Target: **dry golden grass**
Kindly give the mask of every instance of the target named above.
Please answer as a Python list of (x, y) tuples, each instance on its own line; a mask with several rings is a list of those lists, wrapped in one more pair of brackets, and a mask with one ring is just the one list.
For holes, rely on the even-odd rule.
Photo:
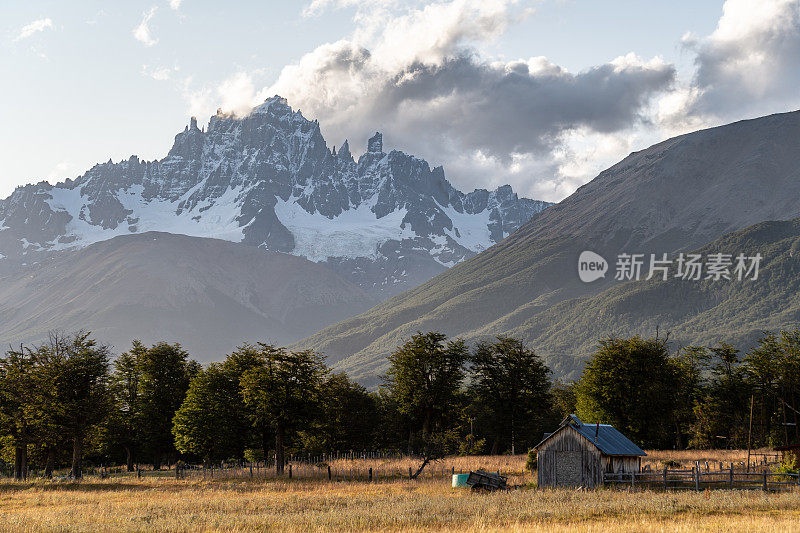
[[(695, 461), (714, 463), (724, 462), (726, 466), (731, 463), (746, 463), (747, 459), (747, 450), (716, 450), (646, 450), (647, 456), (642, 459), (642, 466), (649, 464), (654, 468), (662, 468), (662, 463), (666, 460), (676, 461), (687, 467), (693, 466)], [(765, 448), (751, 451), (751, 464), (755, 464), (760, 463), (766, 453), (770, 460), (774, 460), (775, 453), (773, 450)]]
[(486, 495), (449, 487), (443, 480), (369, 484), (365, 483), (259, 482), (180, 482), (168, 479), (86, 482), (80, 484), (0, 483), (0, 531), (270, 531), (375, 531), (452, 531), (524, 530), (529, 531), (615, 531), (624, 529), (640, 531), (680, 530), (685, 531), (793, 531), (800, 525), (800, 493), (771, 494), (754, 491), (716, 491), (708, 493), (677, 493), (609, 491), (525, 490)]
[[(422, 473), (422, 478), (443, 478), (448, 477), (453, 473), (467, 473), (471, 470), (482, 470), (490, 472), (498, 472), (508, 477), (509, 484), (522, 484), (532, 482), (535, 478), (530, 471), (525, 471), (526, 455), (502, 455), (498, 456), (472, 456), (450, 457), (430, 463)], [(330, 461), (331, 467), (342, 473), (349, 472), (352, 468), (363, 477), (365, 472), (372, 467), (375, 474), (402, 475), (408, 477), (409, 467), (415, 472), (420, 464), (420, 460), (409, 458), (400, 459), (342, 459)]]
[[(519, 484), (530, 481), (530, 471), (522, 475), (527, 459), (527, 455), (518, 455), (448, 457), (434, 463), (426, 470), (425, 477), (429, 477), (434, 474), (441, 477), (443, 472), (448, 473), (452, 470), (466, 472), (480, 469), (492, 472), (499, 472), (509, 475), (509, 483)], [(723, 462), (726, 467), (731, 463), (747, 462), (747, 450), (717, 450), (646, 450), (647, 456), (642, 458), (642, 465), (657, 469), (663, 468), (663, 462), (667, 460), (675, 461), (687, 467), (693, 466), (696, 461), (709, 462), (713, 469), (717, 468), (719, 462)], [(376, 471), (386, 471), (407, 474), (409, 467), (415, 470), (420, 465), (418, 460), (407, 458), (401, 459), (341, 459), (329, 462), (332, 467), (344, 471), (351, 469), (362, 472), (372, 467)], [(758, 449), (751, 452), (751, 464), (755, 465), (762, 460), (763, 454), (770, 454), (773, 458), (775, 453), (770, 449)]]
[[(450, 489), (449, 480), (439, 476), (416, 481), (350, 482), (226, 479), (178, 481), (167, 475), (160, 477), (119, 477), (108, 480), (89, 479), (81, 483), (35, 482), (24, 483), (0, 482), (0, 531), (275, 531), (427, 531), (622, 531), (800, 531), (800, 491), (775, 494), (758, 491), (662, 492), (601, 489), (597, 491), (537, 490), (528, 486), (508, 493), (474, 494), (467, 489)], [(524, 467), (525, 456), (463, 457), (437, 463), (434, 467), (512, 471)], [(335, 468), (378, 468), (406, 470), (412, 461), (334, 461)], [(650, 452), (650, 456), (694, 461), (698, 452)], [(705, 455), (712, 460), (736, 459), (727, 451)], [(525, 483), (532, 481), (528, 472)]]

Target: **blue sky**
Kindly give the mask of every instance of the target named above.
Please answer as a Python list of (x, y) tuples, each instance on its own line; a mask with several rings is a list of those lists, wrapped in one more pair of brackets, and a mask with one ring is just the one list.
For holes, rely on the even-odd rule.
[[(94, 163), (136, 155), (146, 159), (162, 158), (193, 113), (204, 124), (217, 107), (240, 112), (272, 91), (279, 91), (310, 118), (319, 118), (327, 140), (337, 145), (349, 137), (356, 153), (373, 130), (383, 130), (386, 146), (414, 153), (445, 167), (448, 178), (463, 189), (509, 183), (524, 194), (556, 201), (630, 151), (682, 131), (766, 112), (789, 110), (797, 104), (795, 92), (797, 53), (797, 1), (765, 0), (754, 17), (743, 0), (729, 0), (723, 15), (723, 1), (652, 1), (546, 0), (531, 2), (507, 0), (420, 2), (321, 0), (313, 2), (232, 2), (151, 0), (118, 2), (4, 2), (0, 35), (3, 110), (0, 149), (4, 171), (0, 178), (0, 198), (24, 183), (78, 176)], [(729, 66), (758, 62), (758, 75), (770, 80), (766, 87), (741, 84)], [(766, 48), (759, 57), (741, 57), (750, 39)], [(523, 89), (503, 93), (512, 73), (528, 83)], [(414, 79), (410, 85), (388, 87), (401, 73)], [(517, 120), (516, 108), (531, 114)], [(456, 80), (444, 90), (441, 79)], [(346, 72), (337, 62), (345, 55)]]

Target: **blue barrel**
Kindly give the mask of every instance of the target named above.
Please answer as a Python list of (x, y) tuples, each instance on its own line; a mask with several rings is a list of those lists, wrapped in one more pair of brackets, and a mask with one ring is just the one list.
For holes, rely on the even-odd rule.
[(463, 487), (467, 486), (467, 480), (470, 474), (452, 474), (452, 487), (454, 488)]

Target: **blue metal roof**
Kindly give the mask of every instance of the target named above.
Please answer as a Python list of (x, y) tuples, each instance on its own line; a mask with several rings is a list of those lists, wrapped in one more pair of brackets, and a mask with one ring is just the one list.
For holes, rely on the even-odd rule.
[(562, 428), (568, 425), (579, 432), (583, 436), (597, 447), (603, 454), (619, 456), (646, 456), (645, 452), (612, 426), (607, 424), (583, 424), (578, 417), (574, 415), (569, 415), (562, 423), (561, 427), (556, 431), (545, 437), (535, 448), (537, 449), (546, 441), (554, 435)]

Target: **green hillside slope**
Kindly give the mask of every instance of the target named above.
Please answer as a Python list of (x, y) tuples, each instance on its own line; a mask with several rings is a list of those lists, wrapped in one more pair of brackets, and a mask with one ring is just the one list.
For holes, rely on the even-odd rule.
[[(388, 300), (362, 314), (322, 330), (297, 345), (323, 351), (332, 362), (366, 384), (373, 384), (385, 367), (385, 355), (416, 330), (438, 330), (449, 335), (472, 339), (502, 333), (515, 333), (537, 346), (540, 335), (548, 343), (539, 348), (560, 375), (573, 374), (585, 342), (555, 340), (561, 335), (568, 339), (574, 332), (562, 331), (562, 320), (577, 303), (616, 286), (610, 278), (586, 285), (577, 277), (577, 258), (582, 250), (591, 250), (611, 259), (619, 253), (666, 253), (696, 249), (724, 235), (766, 220), (790, 220), (800, 216), (800, 147), (800, 112), (792, 112), (745, 121), (680, 136), (632, 154), (604, 172), (562, 202), (542, 212), (504, 241), (415, 289)], [(616, 324), (610, 315), (606, 328)]]

